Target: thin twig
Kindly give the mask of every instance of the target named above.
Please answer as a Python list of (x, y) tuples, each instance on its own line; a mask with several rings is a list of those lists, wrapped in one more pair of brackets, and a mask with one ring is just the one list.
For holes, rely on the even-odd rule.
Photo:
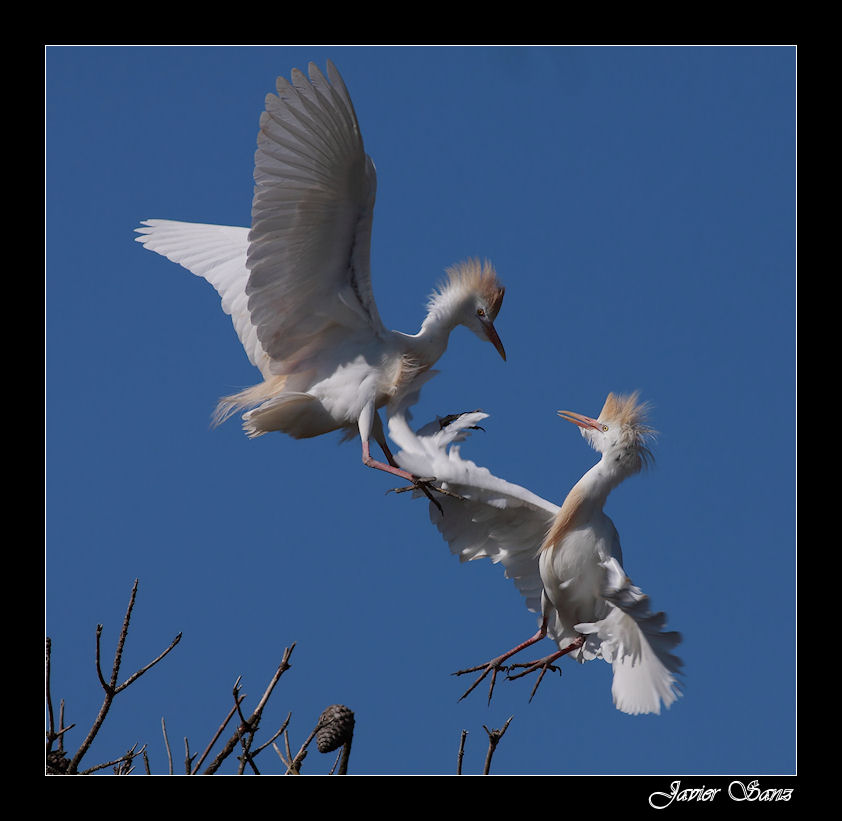
[(233, 690), (233, 695), (235, 699), (235, 706), (241, 721), (241, 725), (247, 728), (246, 732), (240, 735), (239, 741), (242, 748), (242, 754), (239, 758), (238, 774), (243, 775), (247, 762), (251, 767), (255, 774), (260, 774), (254, 762), (250, 753), (250, 748), (253, 741), (257, 728), (257, 723), (245, 718), (240, 708), (243, 698), (239, 698), (239, 684), (241, 677), (238, 677)]
[(164, 717), (162, 717), (161, 722), (162, 730), (168, 761), (168, 774), (174, 775), (172, 754), (168, 738)]
[(59, 746), (56, 752), (59, 753), (64, 753), (64, 745), (63, 747), (64, 734), (75, 727), (75, 723), (56, 731), (48, 733), (48, 746), (46, 752), (48, 755), (50, 751), (51, 740), (57, 739), (59, 742)]
[(60, 736), (55, 735), (55, 728), (52, 703), (50, 689), (51, 667), (51, 640), (48, 636), (46, 639), (45, 660), (46, 667), (45, 674), (45, 681), (46, 697), (48, 713), (48, 724), (46, 753), (48, 754), (51, 750), (53, 741)]
[(96, 643), (95, 660), (97, 673), (101, 686), (108, 693), (109, 687), (102, 674), (101, 665), (101, 636), (103, 628), (103, 624), (98, 624), (96, 630)]
[(291, 713), (289, 713), (281, 726), (273, 736), (263, 744), (258, 747), (252, 754), (254, 758), (267, 747), (271, 745), (286, 729), (291, 718)]
[(489, 737), (489, 745), (486, 757), (483, 774), (489, 775), (492, 758), (498, 744), (508, 727), (514, 716), (510, 716), (503, 727), (501, 729), (489, 730), (484, 724), (483, 726)]
[(240, 757), (240, 763), (238, 767), (238, 774), (243, 774), (247, 762), (257, 776), (260, 773), (256, 765), (250, 752), (251, 743), (253, 742), (254, 732), (248, 732), (247, 737), (241, 736), (240, 741), (243, 749), (243, 753)]
[(278, 756), (281, 760), (284, 765), (287, 766), (289, 765), (289, 760), (287, 759), (279, 748), (277, 744), (273, 742), (272, 746)]
[(123, 650), (126, 642), (130, 620), (136, 597), (138, 586), (137, 578), (133, 586), (128, 607), (123, 622), (113, 663), (110, 681), (106, 683), (102, 674), (100, 658), (100, 639), (102, 631), (102, 625), (97, 625), (96, 636), (96, 668), (100, 683), (104, 690), (105, 694), (100, 710), (87, 736), (73, 757), (66, 772), (73, 774), (77, 772), (79, 763), (90, 747), (99, 731), (114, 699), (118, 693), (125, 689), (153, 666), (166, 656), (179, 642), (182, 634), (178, 634), (166, 650), (150, 663), (127, 679), (122, 685), (117, 685)]
[(157, 657), (142, 668), (137, 671), (133, 674), (115, 689), (115, 694), (123, 691), (142, 675), (159, 662), (179, 643), (183, 633), (179, 633), (165, 650)]
[[(69, 729), (75, 726), (75, 723), (66, 728), (58, 731), (59, 737), (59, 752), (64, 753), (64, 733)], [(59, 727), (65, 727), (64, 722), (64, 714), (65, 704), (64, 699), (60, 699), (59, 716)]]
[(307, 755), (307, 748), (314, 737), (320, 728), (319, 724), (316, 726), (290, 763), (286, 774), (300, 774), (300, 767)]
[(339, 764), (344, 751), (344, 749), (340, 749), (335, 760), (328, 773), (329, 775), (333, 775), (336, 769)]
[(184, 738), (185, 752), (185, 774), (191, 774), (192, 763), (196, 756), (196, 753), (191, 756), (190, 752), (188, 739), (187, 737)]
[(256, 729), (252, 726), (250, 721), (244, 716), (240, 708), (245, 696), (240, 697), (239, 688), (242, 676), (238, 676), (233, 687), (234, 705), (240, 720), (240, 728), (246, 728), (244, 732), (240, 734), (238, 739), (244, 755), (239, 756), (238, 774), (242, 775), (244, 771), (248, 752), (248, 744), (244, 737), (248, 734), (252, 738)]
[(347, 775), (348, 764), (351, 748), (351, 739), (347, 740), (342, 747), (342, 755), (339, 766), (338, 773), (340, 775)]
[[(191, 774), (196, 774), (225, 728), (230, 720), (237, 711), (239, 705), (235, 703), (209, 743), (198, 762), (193, 769)], [(240, 700), (244, 699), (245, 695), (239, 696)]]
[(117, 765), (124, 761), (131, 763), (135, 757), (139, 756), (146, 750), (146, 744), (135, 754), (136, 744), (124, 754), (118, 758), (95, 766), (82, 771), (81, 774), (89, 774), (108, 767)]
[(464, 754), (464, 750), (466, 739), (468, 733), (467, 730), (462, 730), (461, 733), (460, 742), (457, 759), (457, 774), (462, 775), (462, 763)]
[(261, 713), (265, 706), (275, 686), (283, 673), (290, 668), (289, 659), (295, 646), (295, 641), (293, 644), (286, 648), (281, 662), (272, 680), (261, 698), (255, 711), (257, 713)]
[(294, 642), (290, 647), (286, 648), (282, 660), (253, 713), (249, 718), (243, 721), (214, 760), (205, 771), (206, 774), (212, 774), (217, 771), (222, 762), (229, 756), (242, 736), (248, 732), (256, 732), (262, 712), (275, 686), (283, 673), (290, 668), (289, 659), (295, 646)]
[(288, 767), (290, 766), (293, 759), (290, 748), (289, 733), (285, 729), (284, 736), (284, 743), (286, 754), (286, 758), (283, 762), (287, 763)]
[(280, 750), (276, 744), (272, 745), (281, 760), (287, 768), (286, 774), (300, 774), (299, 769), (301, 763), (307, 755), (306, 749), (299, 753), (300, 757), (295, 768), (292, 764), (296, 763), (291, 751), (288, 732), (284, 729), (284, 743), (286, 755)]

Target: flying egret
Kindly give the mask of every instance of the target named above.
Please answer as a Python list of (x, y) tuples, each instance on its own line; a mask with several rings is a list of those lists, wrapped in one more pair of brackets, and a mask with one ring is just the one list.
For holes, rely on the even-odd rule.
[[(645, 442), (655, 433), (646, 424), (646, 406), (638, 401), (638, 394), (620, 396), (609, 394), (598, 419), (563, 411), (558, 414), (579, 426), (585, 439), (601, 454), (601, 459), (576, 483), (560, 507), (521, 487), (494, 476), (489, 470), (463, 458), (458, 444), (488, 414), (473, 412), (429, 424), (415, 434), (399, 413), (389, 419), (389, 435), (401, 448), (395, 455), (397, 463), (412, 473), (435, 475), (442, 488), (462, 498), (441, 497), (442, 509), (431, 507), (429, 514), (453, 552), (463, 561), (486, 557), (502, 564), (531, 610), (540, 612), (539, 629), (532, 637), (489, 662), (457, 673), (481, 673), (461, 698), (465, 697), (490, 673), (489, 702), (499, 670), (526, 668), (508, 678), (539, 672), (532, 695), (554, 661), (566, 654), (581, 662), (600, 657), (613, 665), (612, 698), (617, 709), (630, 714), (659, 713), (662, 704), (668, 708), (679, 695), (677, 677), (683, 663), (671, 652), (681, 640), (680, 634), (664, 630), (666, 615), (650, 610), (649, 598), (624, 574), (618, 530), (602, 509), (610, 492), (626, 478), (640, 471), (652, 456)], [(503, 662), (547, 636), (557, 644), (559, 650), (535, 662), (504, 667)]]
[[(137, 241), (209, 281), (216, 289), (252, 364), (260, 370), (264, 381), (220, 400), (213, 418), (216, 425), (241, 410), (245, 432), (252, 438), (275, 430), (303, 439), (342, 429), (346, 438), (361, 435), (363, 464), (417, 483), (420, 479), (397, 466), (388, 447), (378, 409), (389, 410), (410, 391), (416, 391), (434, 372), (430, 370), (446, 349), (451, 330), (461, 324), (492, 344), (505, 361), (505, 351), (494, 325), (505, 292), (491, 263), (469, 260), (447, 269), (447, 277), (429, 299), (426, 317), (415, 335), (388, 330), (381, 320), (372, 292), (369, 261), (376, 178), (374, 164), (367, 156), (351, 99), (337, 69), (328, 61), (326, 78), (314, 64), (309, 65), (309, 80), (295, 68), (290, 79), (277, 78), (277, 95), (269, 94), (261, 118), (255, 162), (251, 229), (154, 219), (142, 221)], [(388, 463), (375, 460), (369, 450), (371, 437), (380, 445)]]

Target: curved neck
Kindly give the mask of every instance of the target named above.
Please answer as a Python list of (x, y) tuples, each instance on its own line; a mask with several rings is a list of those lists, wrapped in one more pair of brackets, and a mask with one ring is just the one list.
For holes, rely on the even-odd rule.
[(626, 477), (624, 473), (617, 469), (617, 461), (603, 455), (599, 462), (584, 474), (575, 487), (583, 501), (588, 507), (602, 509), (611, 491), (619, 485)]
[(444, 353), (448, 344), (450, 334), (457, 324), (458, 307), (451, 302), (443, 305), (432, 304), (428, 313), (424, 320), (418, 333), (408, 337), (408, 348), (414, 356), (421, 362), (428, 365), (434, 364)]
[(585, 473), (569, 492), (557, 514), (542, 544), (541, 550), (552, 549), (574, 528), (600, 514), (610, 493), (626, 476), (616, 468), (616, 460), (603, 456), (600, 461)]

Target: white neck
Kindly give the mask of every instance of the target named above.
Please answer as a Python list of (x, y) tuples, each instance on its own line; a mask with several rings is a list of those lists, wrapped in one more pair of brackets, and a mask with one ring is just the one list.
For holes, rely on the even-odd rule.
[(409, 341), (408, 347), (416, 358), (425, 365), (432, 365), (442, 356), (447, 347), (451, 331), (459, 324), (458, 316), (462, 308), (461, 304), (452, 299), (446, 299), (447, 294), (439, 296), (431, 301), (429, 311), (423, 322), (419, 332), (413, 336), (408, 337)]
[(576, 486), (583, 503), (593, 508), (602, 509), (610, 492), (626, 478), (626, 473), (619, 469), (616, 460), (609, 455), (603, 455), (599, 462), (584, 474)]

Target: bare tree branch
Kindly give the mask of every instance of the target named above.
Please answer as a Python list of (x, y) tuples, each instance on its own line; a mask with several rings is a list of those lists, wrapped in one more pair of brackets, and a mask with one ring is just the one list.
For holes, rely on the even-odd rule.
[[(192, 770), (192, 774), (196, 774), (218, 739), (224, 730), (225, 727), (238, 709), (238, 703), (235, 703), (209, 743), (198, 762)], [(239, 696), (240, 700), (244, 699), (245, 695)]]
[(468, 733), (467, 730), (462, 730), (460, 738), (460, 743), (457, 758), (457, 774), (462, 775), (462, 763), (464, 754), (464, 750), (466, 739)]
[(291, 713), (289, 713), (281, 726), (272, 737), (256, 749), (252, 755), (255, 757), (267, 747), (273, 744), (273, 743), (286, 729), (291, 718)]
[[(55, 730), (55, 724), (51, 693), (51, 639), (46, 637), (46, 646), (45, 688), (48, 716), (48, 728), (46, 732), (46, 742), (45, 755), (47, 772), (53, 774), (65, 773), (70, 762), (64, 755), (64, 734), (74, 727), (76, 723), (64, 727), (64, 701), (60, 700), (59, 717), (59, 729)], [(59, 747), (53, 751), (52, 746), (57, 739)]]
[[(318, 723), (315, 729), (311, 732), (307, 739), (301, 747), (296, 755), (290, 762), (286, 774), (300, 774), (300, 767), (307, 755), (307, 747), (315, 736), (319, 728)], [(289, 753), (289, 748), (287, 744), (288, 755)]]
[(503, 727), (500, 729), (489, 730), (484, 724), (483, 726), (489, 737), (489, 744), (483, 774), (489, 774), (490, 770), (491, 762), (494, 753), (499, 742), (502, 738), (514, 716), (510, 716)]
[(115, 694), (121, 692), (129, 686), (142, 675), (159, 662), (179, 643), (183, 633), (179, 633), (173, 640), (169, 646), (157, 657), (142, 668), (134, 673), (122, 684), (115, 689)]
[[(238, 773), (242, 774), (247, 766), (256, 774), (261, 774), (254, 759), (271, 745), (285, 766), (287, 774), (299, 774), (311, 741), (318, 736), (319, 752), (329, 752), (342, 745), (329, 773), (347, 774), (354, 722), (353, 712), (343, 705), (332, 705), (323, 712), (316, 726), (295, 755), (291, 755), (289, 731), (291, 712), (267, 741), (258, 745), (256, 740), (263, 712), (280, 678), (291, 667), (290, 658), (295, 647), (294, 643), (285, 649), (280, 663), (253, 711), (248, 716), (241, 710), (246, 696), (240, 692), (240, 678), (234, 683), (233, 692), (234, 704), (199, 758), (191, 753), (188, 739), (184, 737), (185, 751), (184, 765), (186, 774), (198, 774), (233, 717), (237, 714), (238, 724), (233, 734), (205, 770), (205, 774), (214, 774), (235, 749), (240, 746)], [(134, 771), (136, 759), (142, 759), (146, 774), (152, 774), (146, 745), (139, 749), (137, 743), (120, 757), (80, 771), (80, 763), (91, 747), (106, 718), (115, 698), (171, 652), (183, 636), (180, 632), (162, 653), (120, 683), (120, 672), (139, 584), (137, 578), (133, 585), (116, 646), (110, 674), (103, 671), (102, 644), (103, 624), (98, 624), (95, 633), (95, 672), (104, 696), (98, 713), (86, 737), (71, 759), (63, 758), (65, 733), (75, 725), (64, 727), (64, 700), (60, 702), (58, 729), (51, 695), (51, 638), (46, 640), (46, 695), (48, 719), (47, 740), (47, 773), (94, 773), (112, 766), (115, 774), (128, 774)], [(174, 773), (174, 762), (165, 719), (161, 717), (161, 726), (170, 776)], [(286, 752), (285, 757), (276, 742), (283, 736)], [(51, 749), (57, 741), (59, 746), (57, 750)]]
[[(64, 733), (75, 725), (75, 723), (70, 725), (66, 728), (58, 731), (59, 739), (59, 751), (63, 753), (64, 751)], [(65, 727), (64, 722), (64, 712), (65, 704), (64, 699), (60, 699), (59, 716), (59, 727)]]
[[(289, 659), (295, 646), (294, 642), (290, 647), (286, 648), (282, 660), (253, 713), (248, 719), (243, 719), (237, 729), (214, 760), (205, 771), (205, 774), (212, 774), (216, 772), (224, 760), (229, 756), (240, 740), (246, 733), (252, 733), (256, 732), (263, 710), (274, 688), (281, 676), (290, 666)], [(236, 708), (239, 709), (239, 704), (235, 704)]]
[(101, 708), (86, 738), (71, 760), (66, 772), (74, 775), (78, 770), (79, 763), (90, 747), (98, 733), (116, 695), (126, 688), (167, 655), (179, 643), (182, 633), (178, 634), (166, 650), (155, 659), (130, 677), (121, 685), (117, 685), (123, 650), (126, 642), (130, 620), (136, 597), (138, 586), (137, 578), (133, 586), (127, 611), (123, 621), (111, 673), (110, 681), (106, 683), (101, 670), (100, 653), (100, 639), (103, 625), (97, 625), (96, 638), (96, 668), (98, 677), (105, 693)]
[[(273, 742), (272, 746), (278, 756), (284, 765), (288, 767), (290, 762), (291, 756), (289, 750), (289, 746), (287, 741), (286, 745), (287, 751), (287, 756), (285, 757), (282, 751), (278, 748), (277, 744)], [(284, 734), (285, 741), (287, 740), (286, 731)]]
[[(146, 745), (143, 746), (140, 751), (135, 752), (137, 745), (135, 744), (131, 749), (117, 759), (114, 759), (84, 770), (81, 774), (89, 774), (108, 767), (117, 767), (117, 774), (129, 774), (132, 769), (131, 764), (134, 758), (141, 756), (145, 751)], [(120, 767), (124, 762), (128, 767)]]
[(347, 773), (349, 759), (351, 748), (351, 741), (349, 740), (343, 744), (341, 757), (338, 772), (339, 775), (346, 775)]
[(195, 754), (191, 756), (189, 747), (189, 743), (187, 737), (184, 738), (185, 750), (185, 774), (190, 776), (191, 772), (193, 759), (195, 759)]
[(51, 640), (49, 636), (46, 638), (45, 661), (45, 685), (48, 716), (48, 724), (46, 753), (51, 752), (52, 742), (59, 737), (55, 733), (55, 728), (50, 688), (51, 660)]
[(164, 718), (162, 717), (161, 721), (162, 731), (168, 762), (168, 774), (172, 775), (174, 772), (172, 754), (169, 742)]

